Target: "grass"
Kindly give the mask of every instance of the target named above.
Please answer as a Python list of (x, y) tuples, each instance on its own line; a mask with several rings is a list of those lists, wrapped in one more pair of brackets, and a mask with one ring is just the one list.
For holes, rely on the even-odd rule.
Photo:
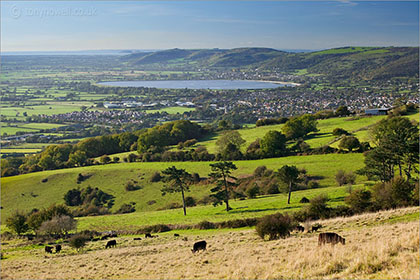
[[(293, 233), (289, 238), (271, 241), (265, 241), (259, 238), (253, 229), (175, 231), (181, 234), (180, 238), (173, 238), (173, 232), (161, 233), (158, 238), (138, 240), (133, 240), (133, 236), (118, 236), (116, 248), (104, 249), (106, 241), (89, 242), (82, 252), (78, 253), (64, 243), (61, 254), (46, 254), (41, 246), (35, 246), (21, 239), (9, 240), (2, 247), (5, 258), (2, 262), (1, 277), (7, 279), (168, 279), (328, 279), (419, 279), (419, 225), (417, 221), (375, 224), (373, 222), (420, 211), (416, 207), (320, 221), (323, 226), (322, 231), (333, 231), (346, 239), (346, 245), (326, 246), (319, 247), (317, 243), (317, 233)], [(207, 250), (192, 254), (191, 249), (193, 244), (200, 240), (207, 240)]]
[(168, 107), (160, 109), (154, 110), (146, 110), (145, 112), (149, 113), (166, 112), (169, 114), (178, 114), (176, 113), (182, 114), (185, 112), (195, 111), (195, 108), (191, 108), (185, 107), (176, 106), (174, 107)]
[[(3, 208), (1, 212), (2, 219), (7, 217), (17, 209), (24, 211), (28, 211), (34, 208), (41, 208), (54, 203), (63, 203), (63, 196), (68, 190), (78, 187), (98, 187), (104, 191), (115, 196), (115, 204), (111, 211), (116, 211), (123, 203), (136, 202), (136, 211), (152, 211), (165, 206), (172, 202), (180, 202), (179, 194), (168, 194), (162, 198), (160, 190), (162, 183), (150, 183), (150, 178), (153, 173), (174, 165), (178, 168), (184, 168), (191, 173), (197, 172), (202, 177), (207, 177), (210, 171), (209, 162), (157, 162), (145, 163), (137, 162), (135, 163), (122, 163), (38, 172), (10, 177), (1, 178), (2, 193), (1, 202)], [(298, 166), (306, 169), (308, 173), (312, 175), (321, 176), (320, 184), (325, 187), (331, 187), (336, 186), (334, 177), (338, 169), (343, 169), (347, 171), (355, 171), (363, 166), (363, 154), (329, 154), (325, 155), (299, 156), (249, 161), (239, 161), (235, 162), (238, 168), (235, 172), (237, 176), (250, 174), (259, 166), (264, 165), (268, 168), (276, 170), (285, 164)], [(198, 185), (192, 187), (192, 192), (187, 194), (199, 199), (208, 194), (210, 186)], [(125, 192), (125, 184), (130, 180), (136, 180), (143, 189), (132, 192)], [(88, 174), (92, 176), (80, 184), (75, 183), (79, 173)], [(357, 183), (359, 184), (365, 181), (365, 177), (357, 177)], [(146, 204), (151, 200), (156, 200), (156, 204), (150, 205)], [(325, 188), (321, 190), (328, 193), (334, 189)], [(49, 179), (44, 183), (40, 182), (44, 179)]]
[(32, 132), (36, 133), (37, 132), (42, 129), (49, 129), (58, 128), (63, 126), (65, 126), (61, 124), (45, 123), (7, 123), (2, 122), (0, 125), (1, 125), (1, 134), (7, 133), (7, 135), (12, 135), (16, 134), (17, 131)]

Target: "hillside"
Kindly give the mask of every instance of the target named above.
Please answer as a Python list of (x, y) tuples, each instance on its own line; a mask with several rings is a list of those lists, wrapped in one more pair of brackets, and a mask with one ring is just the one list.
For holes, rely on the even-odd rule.
[(219, 49), (189, 50), (175, 49), (146, 53), (137, 53), (124, 56), (122, 59), (132, 65), (148, 68), (155, 66), (163, 67), (169, 69), (175, 67), (216, 69), (221, 68), (258, 68), (263, 71), (268, 70), (273, 70), (289, 72), (306, 69), (308, 74), (322, 74), (334, 79), (343, 78), (360, 78), (365, 80), (378, 79), (387, 79), (393, 77), (418, 77), (418, 48), (412, 47), (346, 47), (306, 53), (290, 53), (268, 48), (241, 48), (226, 50)]
[[(271, 241), (265, 241), (258, 237), (253, 229), (203, 230), (173, 231), (159, 234), (159, 238), (133, 240), (133, 236), (118, 236), (116, 248), (104, 249), (106, 241), (90, 242), (80, 254), (64, 243), (60, 254), (45, 255), (43, 246), (31, 245), (28, 241), (21, 239), (6, 242), (2, 247), (3, 253), (1, 279), (33, 279), (58, 278), (71, 279), (75, 278), (86, 279), (231, 279), (396, 279), (419, 279), (419, 240), (418, 207), (413, 207), (367, 214), (350, 217), (319, 221), (323, 226), (321, 232), (335, 232), (346, 239), (346, 245), (326, 246), (319, 247), (317, 243), (318, 233), (293, 233), (289, 238)], [(191, 250), (193, 243), (200, 240), (206, 240), (208, 250), (193, 254)], [(181, 237), (173, 237), (174, 232), (179, 233)]]

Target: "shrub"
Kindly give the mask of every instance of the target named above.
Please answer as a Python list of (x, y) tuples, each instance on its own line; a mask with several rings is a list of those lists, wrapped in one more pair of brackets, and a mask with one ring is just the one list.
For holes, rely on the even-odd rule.
[(192, 175), (192, 179), (194, 183), (196, 183), (200, 182), (200, 177), (198, 173), (193, 173)]
[(63, 215), (61, 216), (56, 216), (54, 217), (50, 220), (44, 221), (41, 225), (38, 231), (44, 233), (48, 235), (56, 235), (61, 236), (65, 234), (68, 234), (69, 231), (76, 229), (77, 225), (77, 221), (73, 218), (69, 216)]
[(245, 192), (247, 197), (250, 198), (254, 198), (260, 193), (260, 189), (258, 185), (257, 186), (256, 184), (252, 186), (247, 189), (246, 190)]
[(187, 207), (191, 207), (196, 206), (196, 199), (190, 196), (186, 196), (188, 197), (185, 197), (185, 204)]
[(314, 220), (324, 218), (328, 218), (330, 214), (330, 209), (327, 205), (328, 197), (325, 195), (320, 195), (310, 200), (309, 204), (305, 210), (306, 210), (307, 214), (307, 218), (310, 219)]
[(27, 223), (26, 222), (26, 217), (25, 215), (18, 212), (15, 212), (12, 216), (6, 219), (6, 226), (17, 234), (18, 235), (22, 235), (20, 234), (24, 233), (29, 230), (29, 227)]
[(156, 172), (152, 174), (150, 181), (153, 182), (157, 182), (161, 181), (162, 177), (160, 173), (161, 172)]
[(115, 163), (118, 163), (120, 160), (120, 158), (118, 157), (113, 157), (112, 161)]
[(254, 171), (253, 175), (255, 176), (253, 177), (263, 177), (265, 172), (267, 169), (267, 167), (265, 166), (258, 166)]
[(135, 184), (136, 183), (132, 181), (128, 181), (125, 186), (125, 190), (128, 191), (133, 191), (141, 189), (141, 187)]
[(108, 155), (104, 155), (100, 157), (100, 162), (104, 164), (106, 164), (110, 162), (111, 160), (111, 159)]
[(147, 205), (152, 205), (156, 203), (156, 200), (149, 200), (151, 201), (147, 201)]
[(350, 152), (359, 148), (360, 148), (360, 144), (359, 139), (353, 136), (344, 136), (339, 143), (339, 145), (338, 145), (340, 149), (346, 149), (350, 151)]
[(209, 196), (205, 196), (197, 202), (197, 204), (204, 205), (212, 204), (216, 201), (214, 197)]
[(348, 131), (345, 130), (341, 128), (335, 128), (332, 133), (335, 136), (340, 136), (344, 134), (345, 135), (349, 135)]
[(264, 239), (267, 235), (270, 240), (278, 239), (280, 238), (284, 238), (290, 235), (290, 231), (292, 230), (294, 226), (291, 218), (286, 214), (284, 215), (279, 213), (271, 215), (264, 216), (256, 226), (256, 231), (259, 236)]
[(87, 240), (85, 235), (78, 234), (71, 237), (69, 241), (69, 246), (76, 249), (78, 251), (83, 248), (86, 244), (86, 242)]
[(154, 225), (148, 226), (142, 229), (142, 232), (145, 233), (155, 233), (166, 232), (171, 231), (171, 228), (167, 225), (161, 224), (158, 224)]
[(308, 198), (304, 197), (298, 202), (301, 203), (309, 203), (310, 201)]
[(346, 172), (342, 170), (338, 170), (335, 177), (336, 177), (336, 181), (340, 187), (341, 186), (347, 184), (354, 184), (356, 180), (356, 175), (351, 172), (346, 173)]
[(196, 226), (197, 229), (205, 230), (206, 229), (212, 229), (216, 228), (215, 224), (211, 222), (207, 221), (203, 221), (199, 223)]
[(123, 203), (125, 204), (120, 205), (122, 206), (114, 213), (119, 214), (130, 213), (135, 212), (135, 205), (134, 207), (133, 203), (129, 204)]
[(345, 202), (350, 206), (351, 210), (355, 213), (361, 213), (365, 211), (369, 208), (370, 208), (372, 204), (371, 199), (372, 194), (369, 190), (357, 189), (359, 190), (352, 191), (350, 195), (346, 197)]
[(401, 177), (397, 177), (386, 183), (379, 183), (374, 186), (372, 196), (374, 205), (376, 209), (387, 209), (412, 205), (418, 205), (418, 197), (415, 197), (415, 190), (416, 186), (411, 184), (402, 178)]
[(217, 223), (215, 223), (215, 226), (218, 228), (231, 228), (250, 227), (255, 226), (258, 222), (259, 220), (256, 218), (248, 218), (246, 219), (237, 219), (225, 221)]

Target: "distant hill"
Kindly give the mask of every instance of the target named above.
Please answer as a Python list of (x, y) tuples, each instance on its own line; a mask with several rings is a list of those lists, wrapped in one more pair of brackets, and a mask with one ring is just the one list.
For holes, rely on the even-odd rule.
[(147, 68), (159, 67), (168, 69), (185, 67), (185, 69), (204, 68), (224, 69), (237, 68), (257, 68), (261, 70), (273, 70), (289, 72), (306, 69), (309, 74), (320, 74), (336, 78), (385, 79), (392, 77), (418, 77), (419, 71), (419, 47), (345, 47), (320, 51), (300, 53), (286, 52), (268, 48), (207, 49), (192, 50), (180, 49), (174, 49), (145, 53), (134, 53), (120, 58), (129, 64)]

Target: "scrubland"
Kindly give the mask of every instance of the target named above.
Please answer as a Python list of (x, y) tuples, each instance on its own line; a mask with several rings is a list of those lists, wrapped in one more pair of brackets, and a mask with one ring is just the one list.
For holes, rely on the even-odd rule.
[[(46, 254), (42, 246), (30, 245), (27, 241), (3, 240), (2, 252), (5, 258), (2, 262), (1, 278), (6, 279), (175, 279), (183, 278), (214, 279), (335, 279), (339, 278), (352, 279), (419, 279), (419, 236), (418, 207), (414, 207), (367, 214), (345, 218), (317, 221), (323, 225), (319, 232), (333, 231), (339, 234), (346, 239), (346, 245), (325, 246), (319, 247), (317, 241), (318, 233), (293, 233), (289, 238), (271, 241), (264, 241), (257, 236), (254, 229), (191, 231), (176, 231), (182, 236), (178, 237), (173, 236), (174, 231), (159, 234), (159, 238), (138, 240), (133, 240), (133, 236), (123, 236), (116, 238), (118, 244), (116, 248), (104, 249), (105, 241), (91, 242), (79, 253), (65, 244), (60, 254)], [(207, 250), (193, 254), (191, 250), (193, 243), (200, 240), (207, 240)]]

